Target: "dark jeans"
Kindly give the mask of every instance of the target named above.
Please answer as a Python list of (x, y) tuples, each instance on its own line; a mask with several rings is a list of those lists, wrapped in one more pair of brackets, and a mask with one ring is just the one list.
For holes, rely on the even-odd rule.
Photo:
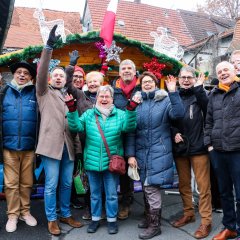
[[(223, 218), (222, 222), (225, 227), (230, 230), (237, 230), (239, 237), (240, 235), (240, 151), (228, 152), (221, 152), (213, 150), (210, 153), (212, 165), (214, 169), (217, 178), (223, 211)], [(235, 205), (233, 191), (233, 186), (235, 190), (236, 200), (236, 212), (235, 209)]]

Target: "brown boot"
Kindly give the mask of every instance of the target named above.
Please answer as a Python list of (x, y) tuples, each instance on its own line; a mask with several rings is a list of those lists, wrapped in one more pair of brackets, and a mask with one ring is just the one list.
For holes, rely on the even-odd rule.
[(128, 218), (129, 216), (130, 210), (128, 206), (122, 206), (124, 205), (120, 206), (120, 208), (118, 213), (118, 217), (120, 220), (124, 220)]
[(72, 216), (66, 218), (60, 217), (60, 222), (67, 224), (74, 228), (79, 228), (83, 226), (83, 224), (81, 222), (74, 220)]
[(173, 223), (172, 225), (177, 228), (180, 227), (181, 227), (187, 224), (195, 221), (195, 216), (184, 216), (186, 215), (183, 216), (179, 219), (174, 222)]
[(48, 221), (48, 231), (53, 235), (59, 235), (61, 234), (61, 230), (60, 229), (57, 221), (56, 220), (54, 221)]
[(141, 220), (138, 224), (138, 228), (148, 228), (150, 219), (149, 213), (149, 209), (148, 205), (145, 206), (144, 215), (144, 219)]
[(194, 236), (197, 240), (198, 239), (206, 238), (209, 234), (211, 230), (211, 224), (201, 224), (194, 234)]
[(157, 235), (161, 234), (161, 218), (160, 211), (158, 210), (153, 210), (149, 212), (149, 224), (148, 228), (143, 231), (143, 232), (139, 234), (139, 238), (142, 239), (150, 239)]

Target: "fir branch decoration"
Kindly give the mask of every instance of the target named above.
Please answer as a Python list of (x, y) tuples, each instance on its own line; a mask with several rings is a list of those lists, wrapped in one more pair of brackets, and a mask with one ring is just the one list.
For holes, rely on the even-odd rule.
[[(151, 58), (156, 57), (159, 62), (166, 63), (167, 67), (163, 72), (164, 75), (170, 74), (177, 75), (179, 71), (184, 64), (180, 62), (175, 59), (171, 58), (164, 54), (157, 52), (152, 48), (146, 44), (142, 42), (132, 39), (127, 38), (120, 34), (114, 33), (114, 40), (118, 43), (124, 44), (125, 45), (131, 47), (131, 46), (136, 47), (145, 55)], [(29, 46), (29, 47), (10, 53), (5, 54), (0, 56), (0, 66), (8, 66), (11, 62), (30, 59), (36, 58), (36, 56), (40, 54), (44, 46)], [(99, 31), (93, 31), (88, 33), (78, 34), (72, 34), (67, 36), (66, 43), (64, 43), (60, 40), (56, 43), (55, 48), (61, 48), (66, 45), (69, 45), (73, 43), (90, 43), (100, 41), (101, 39), (99, 36)]]

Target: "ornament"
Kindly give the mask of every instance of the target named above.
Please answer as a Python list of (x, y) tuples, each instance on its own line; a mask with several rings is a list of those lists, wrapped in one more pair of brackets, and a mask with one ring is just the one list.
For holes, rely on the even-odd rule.
[(115, 41), (112, 41), (112, 43), (110, 47), (108, 49), (106, 45), (104, 47), (105, 51), (107, 54), (106, 58), (106, 62), (108, 62), (112, 60), (114, 60), (118, 62), (120, 65), (120, 60), (121, 62), (119, 55), (119, 53), (123, 52), (122, 48), (117, 46), (116, 45)]
[(95, 45), (99, 50), (99, 58), (103, 59), (106, 58), (106, 53), (104, 48), (104, 44), (103, 41), (99, 41), (95, 43)]
[[(54, 68), (58, 66), (60, 62), (60, 60), (56, 59), (51, 59), (49, 64), (49, 68), (48, 71), (51, 72)], [(39, 64), (40, 62), (40, 58), (35, 58), (33, 61), (33, 63), (35, 63)]]
[(161, 79), (163, 75), (162, 72), (162, 71), (166, 66), (165, 64), (161, 63), (160, 64), (155, 56), (154, 58), (152, 58), (151, 62), (147, 63), (143, 63), (143, 67), (148, 71), (153, 73), (158, 79)]
[[(184, 52), (183, 48), (178, 44), (178, 40), (175, 38), (167, 35), (167, 29), (162, 27), (158, 27), (157, 30), (157, 32), (151, 32), (150, 35), (155, 38), (154, 43), (153, 49), (161, 53), (165, 54), (170, 57), (174, 58), (178, 60), (182, 59)], [(160, 34), (157, 33), (160, 32)]]
[(58, 25), (58, 26), (55, 33), (57, 34), (55, 35), (60, 35), (63, 43), (66, 43), (66, 37), (65, 33), (64, 22), (62, 19), (58, 19), (50, 21), (45, 21), (45, 17), (44, 15), (41, 7), (40, 7), (36, 9), (33, 15), (33, 17), (38, 19), (39, 27), (40, 27), (40, 31), (42, 38), (44, 44), (46, 45), (49, 35), (50, 32), (54, 25)]

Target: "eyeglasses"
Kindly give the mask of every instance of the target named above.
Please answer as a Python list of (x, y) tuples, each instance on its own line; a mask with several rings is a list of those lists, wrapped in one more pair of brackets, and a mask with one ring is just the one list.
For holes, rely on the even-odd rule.
[(22, 75), (22, 74), (26, 76), (29, 76), (31, 74), (27, 71), (16, 71), (15, 73), (18, 75)]
[(191, 80), (195, 78), (192, 76), (182, 76), (180, 77), (179, 78), (179, 79), (184, 80)]
[(76, 78), (83, 79), (83, 76), (79, 75), (73, 75), (73, 78)]
[(113, 98), (110, 96), (106, 96), (100, 95), (98, 97), (101, 99), (105, 99), (103, 98), (108, 99)]
[(149, 83), (150, 84), (154, 82), (154, 80), (149, 80), (151, 79), (142, 81), (142, 84), (146, 84)]

